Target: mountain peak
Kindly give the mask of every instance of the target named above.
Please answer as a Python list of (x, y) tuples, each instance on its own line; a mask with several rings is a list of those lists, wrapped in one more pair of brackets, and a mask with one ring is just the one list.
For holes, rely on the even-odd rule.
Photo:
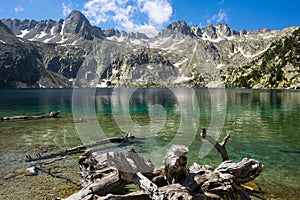
[(97, 27), (93, 27), (85, 16), (79, 11), (75, 11), (77, 10), (71, 12), (64, 22), (63, 34), (66, 35), (79, 35), (89, 40), (93, 39), (94, 36), (99, 38), (103, 38), (105, 36), (104, 35), (101, 29)]
[(65, 20), (65, 23), (68, 23), (68, 25), (72, 24), (76, 24), (81, 25), (83, 24), (87, 26), (91, 26), (91, 25), (86, 17), (79, 11), (75, 11), (77, 10), (73, 11), (72, 11)]
[(174, 30), (182, 32), (184, 30), (189, 29), (189, 27), (185, 21), (183, 20), (178, 20), (180, 21), (173, 22), (167, 26), (167, 29)]
[(180, 20), (175, 22), (174, 22), (167, 26), (167, 29), (174, 31), (177, 31), (185, 35), (195, 36), (194, 35), (193, 31), (192, 31), (190, 26), (188, 26), (186, 22), (184, 20)]

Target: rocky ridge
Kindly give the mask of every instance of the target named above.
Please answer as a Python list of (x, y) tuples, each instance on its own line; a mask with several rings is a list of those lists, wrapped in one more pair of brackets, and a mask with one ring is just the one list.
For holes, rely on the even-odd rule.
[[(183, 20), (172, 23), (154, 37), (150, 38), (142, 33), (129, 33), (112, 29), (103, 30), (90, 24), (88, 20), (78, 11), (74, 11), (64, 20), (57, 21), (49, 20), (37, 21), (33, 20), (1, 19), (0, 24), (0, 69), (0, 87), (72, 87), (72, 85), (85, 86), (109, 87), (114, 86), (125, 87), (218, 87), (222, 86), (231, 87), (264, 88), (300, 88), (299, 65), (299, 27), (292, 27), (278, 31), (266, 29), (251, 31), (242, 30), (238, 31), (231, 29), (226, 23), (220, 23), (202, 28), (195, 26), (190, 26)], [(26, 70), (28, 75), (20, 77)], [(75, 80), (76, 76), (83, 81)], [(80, 81), (86, 84), (77, 85)]]

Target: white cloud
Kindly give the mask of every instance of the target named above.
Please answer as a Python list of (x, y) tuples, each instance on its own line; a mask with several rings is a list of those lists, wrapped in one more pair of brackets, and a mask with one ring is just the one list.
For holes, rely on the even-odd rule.
[(172, 15), (172, 7), (168, 0), (89, 0), (84, 6), (83, 12), (88, 19), (94, 24), (101, 26), (101, 23), (107, 23), (114, 24), (119, 29), (130, 31), (137, 31), (146, 33), (149, 35), (153, 35), (164, 23), (169, 22), (170, 18)]
[(142, 12), (146, 13), (148, 16), (150, 21), (156, 24), (160, 25), (164, 23), (169, 21), (169, 20), (172, 15), (172, 7), (170, 3), (166, 0), (140, 0), (140, 4), (142, 4), (141, 11)]
[(226, 22), (228, 21), (228, 17), (224, 10), (220, 9), (218, 13), (213, 16), (209, 19), (207, 21), (208, 24), (217, 23), (222, 21)]
[(63, 11), (62, 11), (64, 16), (68, 16), (71, 12), (72, 10), (72, 6), (69, 2), (69, 4), (65, 4), (63, 1), (62, 6)]
[(13, 9), (16, 11), (14, 12), (18, 13), (24, 11), (24, 8), (19, 5)]

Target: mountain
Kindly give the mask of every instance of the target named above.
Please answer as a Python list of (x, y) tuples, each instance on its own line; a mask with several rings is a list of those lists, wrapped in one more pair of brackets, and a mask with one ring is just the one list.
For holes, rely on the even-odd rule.
[(105, 35), (101, 28), (91, 25), (84, 15), (78, 11), (72, 11), (68, 17), (65, 20), (61, 20), (57, 22), (52, 20), (47, 20), (37, 21), (33, 20), (5, 19), (0, 19), (17, 37), (27, 39), (31, 41), (37, 41), (45, 43), (71, 43), (79, 39), (92, 40), (96, 38), (104, 39)]
[(39, 56), (36, 49), (30, 45), (23, 41), (18, 39), (1, 21), (0, 24), (0, 87), (18, 87), (23, 85), (26, 87), (34, 87), (36, 82), (40, 79), (40, 75), (39, 71), (36, 66), (37, 66), (36, 57)]
[(300, 88), (300, 42), (300, 29), (297, 29), (291, 34), (273, 42), (267, 50), (262, 54), (250, 62), (241, 66), (241, 67), (235, 69), (235, 71), (232, 76), (226, 77), (225, 80), (228, 86), (233, 87), (261, 88)]
[(273, 30), (265, 29), (252, 31), (240, 30), (234, 30), (224, 23), (204, 27), (190, 26), (183, 20), (173, 22), (155, 36), (151, 38), (142, 33), (130, 33), (116, 30), (112, 28), (105, 30), (91, 25), (84, 15), (78, 11), (74, 11), (66, 18), (58, 21), (50, 20), (37, 21), (33, 20), (1, 19), (0, 24), (0, 87), (73, 87), (89, 87), (93, 86), (104, 87), (217, 87), (224, 85), (228, 87), (264, 88), (300, 88), (299, 49), (299, 33), (300, 27), (290, 27), (283, 30)]

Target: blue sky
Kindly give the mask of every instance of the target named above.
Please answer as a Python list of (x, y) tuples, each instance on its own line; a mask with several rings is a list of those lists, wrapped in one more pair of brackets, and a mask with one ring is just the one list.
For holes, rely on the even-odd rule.
[(273, 1), (269, 0), (0, 0), (0, 18), (6, 18), (33, 19), (37, 20), (48, 19), (58, 20), (67, 16), (71, 10), (81, 10), (93, 24), (105, 29), (111, 27), (129, 31), (143, 29), (147, 29), (154, 32), (166, 27), (170, 22), (183, 19), (190, 25), (196, 25), (203, 27), (209, 24), (216, 24), (219, 22), (224, 22), (234, 29), (238, 30), (242, 29), (251, 30), (260, 29), (266, 27), (272, 29), (281, 29), (291, 26), (300, 26), (300, 0)]

